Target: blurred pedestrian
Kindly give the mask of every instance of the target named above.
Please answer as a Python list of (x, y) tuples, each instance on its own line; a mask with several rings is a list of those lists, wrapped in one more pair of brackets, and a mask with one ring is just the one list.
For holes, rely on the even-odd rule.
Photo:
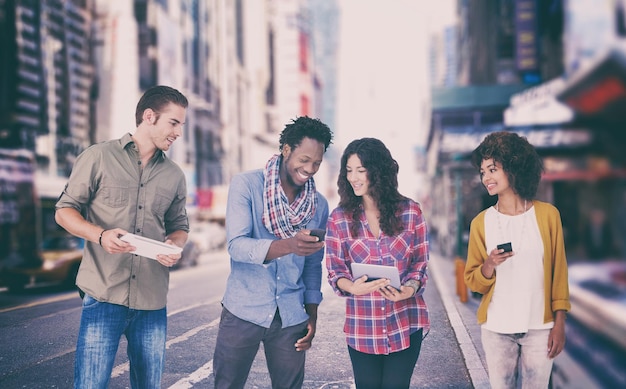
[[(497, 203), (478, 214), (471, 223), (467, 262), (464, 277), (469, 289), (484, 294), (476, 314), (481, 327), (481, 338), (486, 357), (491, 388), (517, 388), (520, 382), (522, 388), (547, 388), (554, 358), (564, 349), (566, 312), (570, 309), (567, 266), (560, 212), (550, 204), (533, 199), (536, 194), (543, 168), (542, 161), (534, 148), (525, 138), (509, 132), (496, 132), (487, 136), (472, 154), (472, 162), (479, 171), (481, 180), (490, 195), (497, 196)], [(497, 247), (509, 243), (513, 250)]]
[(180, 254), (158, 255), (156, 260), (131, 254), (136, 248), (119, 238), (128, 232), (183, 247), (186, 241), (189, 228), (186, 210), (186, 186), (184, 172), (164, 154), (182, 133), (188, 101), (179, 91), (166, 86), (155, 86), (145, 92), (136, 106), (136, 132), (125, 134), (122, 138), (92, 145), (77, 158), (67, 184), (56, 205), (56, 221), (70, 233), (86, 240), (83, 257), (76, 282), (83, 296), (83, 306), (75, 358), (74, 388), (107, 388), (120, 339), (123, 334), (128, 341), (127, 350), (130, 362), (130, 379), (132, 388), (160, 388), (165, 356), (166, 326), (166, 302), (170, 267), (180, 259)]
[(588, 219), (583, 228), (583, 242), (587, 259), (594, 260), (603, 260), (613, 255), (613, 240), (612, 229), (610, 224), (603, 209), (599, 208), (594, 208), (589, 213)]
[[(338, 180), (339, 206), (331, 212), (327, 226), (326, 251), (326, 264), (328, 271), (328, 281), (338, 295), (346, 297), (346, 317), (344, 329), (357, 388), (408, 388), (415, 365), (419, 356), (422, 342), (430, 327), (428, 311), (423, 297), (427, 276), (429, 249), (426, 224), (419, 204), (399, 193), (397, 177), (399, 168), (386, 146), (379, 139), (363, 138), (351, 142), (343, 152)], [(386, 277), (370, 281), (366, 275), (355, 279), (351, 271), (352, 263), (364, 263), (396, 267), (399, 273), (401, 284), (400, 289), (393, 288)]]
[(228, 197), (226, 219), (227, 238), (231, 269), (222, 303), (223, 307), (213, 361), (216, 388), (243, 388), (260, 344), (262, 341), (273, 388), (301, 388), (304, 380), (305, 351), (309, 349), (316, 330), (318, 304), (322, 301), (321, 284), (323, 250), (324, 244), (318, 237), (309, 235), (311, 229), (325, 229), (328, 215), (328, 201), (317, 191), (313, 177), (320, 167), (324, 154), (332, 140), (332, 131), (319, 120), (303, 116), (287, 124), (280, 135), (279, 144), (280, 153), (271, 157), (264, 168), (237, 175), (231, 180)]

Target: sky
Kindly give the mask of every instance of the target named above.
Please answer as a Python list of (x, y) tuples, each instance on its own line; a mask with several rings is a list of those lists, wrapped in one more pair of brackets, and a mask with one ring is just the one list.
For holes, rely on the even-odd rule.
[(419, 191), (419, 183), (415, 179), (415, 149), (424, 146), (428, 132), (429, 120), (428, 40), (429, 32), (452, 20), (452, 0), (439, 0), (432, 2), (409, 0), (338, 0), (341, 12), (338, 69), (337, 137), (335, 144), (342, 150), (353, 139), (364, 137), (376, 137), (384, 142), (400, 165), (399, 183), (400, 191), (411, 198)]

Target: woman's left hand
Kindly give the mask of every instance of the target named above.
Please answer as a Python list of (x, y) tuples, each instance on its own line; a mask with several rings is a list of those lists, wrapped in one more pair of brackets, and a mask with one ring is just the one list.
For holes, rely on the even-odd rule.
[(399, 291), (394, 287), (390, 285), (386, 286), (386, 287), (379, 289), (380, 294), (387, 299), (395, 302), (410, 298), (414, 296), (415, 288), (408, 286), (401, 286), (401, 290)]
[(550, 331), (548, 342), (548, 357), (552, 359), (559, 355), (564, 348), (566, 340), (565, 329), (565, 311), (556, 311), (556, 317), (555, 321), (554, 326)]

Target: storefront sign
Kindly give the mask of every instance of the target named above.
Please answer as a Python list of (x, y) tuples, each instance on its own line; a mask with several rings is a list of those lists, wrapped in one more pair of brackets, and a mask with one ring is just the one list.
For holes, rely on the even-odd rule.
[[(530, 143), (538, 149), (547, 148), (574, 148), (590, 144), (593, 138), (591, 132), (584, 129), (546, 128), (542, 129), (528, 128), (521, 128), (511, 131), (527, 138)], [(504, 125), (492, 125), (494, 126), (484, 127), (478, 130), (473, 127), (468, 126), (458, 127), (447, 127), (444, 131), (440, 148), (440, 153), (448, 153), (452, 154), (457, 153), (462, 154), (469, 153), (474, 150), (487, 135), (495, 131), (501, 131), (505, 130)]]
[(565, 80), (562, 78), (557, 78), (537, 86), (529, 88), (519, 93), (513, 95), (510, 99), (510, 107), (505, 110), (504, 115), (504, 122), (507, 127), (516, 126), (523, 126), (544, 125), (568, 123), (574, 119), (574, 111), (566, 105), (558, 101), (555, 96), (565, 89)]
[(512, 107), (523, 106), (540, 103), (547, 99), (554, 98), (559, 93), (564, 90), (566, 84), (564, 78), (559, 77), (536, 86), (524, 90), (511, 96), (510, 100), (510, 104)]
[(536, 26), (537, 22), (536, 4), (536, 0), (517, 0), (515, 9), (516, 17), (516, 61), (517, 69), (521, 71), (529, 71), (538, 69), (538, 45), (537, 30)]

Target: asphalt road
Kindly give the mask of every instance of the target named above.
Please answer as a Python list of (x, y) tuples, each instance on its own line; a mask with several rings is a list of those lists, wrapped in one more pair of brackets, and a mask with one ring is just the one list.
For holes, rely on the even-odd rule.
[[(18, 295), (0, 291), (0, 388), (72, 388), (75, 344), (80, 316), (80, 300), (77, 293), (50, 287), (28, 289)], [(213, 251), (202, 256), (198, 266), (172, 271), (168, 308), (167, 362), (163, 378), (163, 388), (213, 388), (212, 360), (221, 309), (220, 303), (229, 271), (228, 255), (223, 251)], [(470, 296), (468, 302), (462, 304), (456, 294), (453, 261), (432, 254), (425, 298), (430, 311), (432, 329), (425, 339), (411, 382), (411, 388), (488, 388), (484, 357), (480, 344), (480, 327), (476, 324), (475, 313), (478, 301)], [(566, 349), (556, 360), (553, 375), (553, 388), (581, 389), (622, 387), (626, 381), (623, 368), (626, 362), (624, 351), (575, 319), (577, 315), (571, 315), (566, 328), (568, 341)], [(304, 388), (353, 388), (352, 371), (343, 333), (344, 299), (334, 294), (328, 285), (324, 273), (323, 286), (324, 300), (319, 309), (318, 329), (312, 349), (308, 351)], [(122, 338), (109, 388), (129, 388), (129, 368), (125, 342)], [(246, 388), (271, 388), (262, 348), (258, 354), (248, 378)]]
[[(18, 295), (0, 293), (0, 388), (70, 388), (72, 384), (75, 342), (80, 316), (80, 301), (76, 292), (60, 291), (51, 288), (33, 289)], [(213, 388), (212, 359), (221, 309), (220, 302), (228, 273), (228, 259), (225, 252), (218, 251), (203, 255), (198, 266), (172, 272), (168, 306), (167, 362), (163, 378), (163, 388)], [(436, 277), (431, 276), (425, 296), (431, 315), (432, 329), (424, 341), (421, 354), (413, 374), (411, 388), (473, 388), (472, 381), (463, 354), (436, 284)], [(352, 372), (342, 329), (344, 316), (344, 299), (333, 294), (324, 277), (323, 284), (324, 300), (319, 310), (318, 331), (312, 349), (308, 351), (304, 388), (353, 388)], [(126, 342), (121, 340), (109, 388), (129, 388), (129, 368), (125, 350)], [(248, 379), (247, 388), (271, 388), (262, 350), (260, 350)]]

